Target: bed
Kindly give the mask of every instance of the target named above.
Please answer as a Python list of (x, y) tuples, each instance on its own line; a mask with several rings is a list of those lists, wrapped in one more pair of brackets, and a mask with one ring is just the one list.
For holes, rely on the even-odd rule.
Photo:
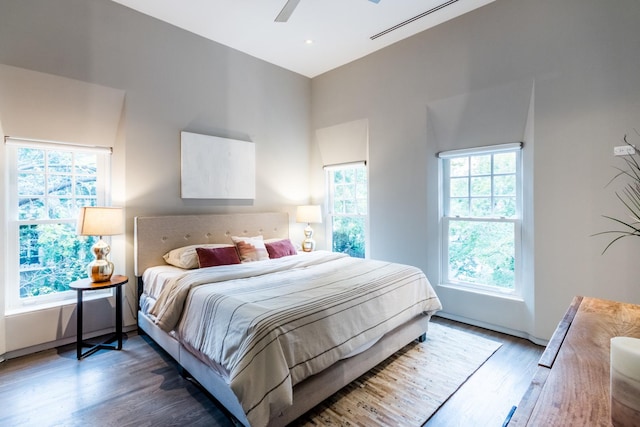
[[(255, 427), (286, 425), (415, 339), (424, 339), (430, 318), (442, 305), (423, 273), (415, 267), (373, 260), (362, 260), (326, 251), (299, 253), (286, 249), (278, 254), (279, 248), (290, 248), (288, 213), (248, 213), (142, 217), (135, 218), (134, 254), (139, 296), (138, 327), (155, 341), (243, 425)], [(198, 247), (196, 255), (203, 268), (184, 265), (181, 260), (175, 265), (167, 264), (166, 253), (185, 255), (183, 249)], [(269, 253), (256, 262), (246, 262), (243, 243), (252, 242), (261, 250), (264, 241)], [(238, 252), (240, 261), (209, 261), (209, 255), (218, 256), (222, 253)]]

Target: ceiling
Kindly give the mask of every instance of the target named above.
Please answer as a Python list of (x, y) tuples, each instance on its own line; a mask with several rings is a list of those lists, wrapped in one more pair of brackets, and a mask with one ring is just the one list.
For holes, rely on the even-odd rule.
[(367, 55), (391, 44), (494, 1), (490, 0), (377, 0), (329, 0), (301, 0), (286, 22), (274, 22), (288, 0), (111, 0), (133, 9), (227, 46), (308, 77), (313, 77)]

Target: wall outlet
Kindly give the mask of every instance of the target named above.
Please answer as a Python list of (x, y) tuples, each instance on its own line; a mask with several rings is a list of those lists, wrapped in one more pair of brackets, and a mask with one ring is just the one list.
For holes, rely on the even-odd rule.
[(616, 156), (631, 155), (635, 154), (635, 146), (627, 145), (623, 145), (625, 146), (618, 146), (614, 147), (614, 155)]

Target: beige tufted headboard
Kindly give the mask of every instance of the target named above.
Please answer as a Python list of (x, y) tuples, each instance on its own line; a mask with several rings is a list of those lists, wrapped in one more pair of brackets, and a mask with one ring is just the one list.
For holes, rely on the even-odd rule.
[(248, 236), (263, 235), (265, 239), (289, 237), (289, 218), (287, 213), (248, 213), (244, 214), (213, 214), (146, 217), (136, 217), (134, 223), (134, 245), (135, 275), (139, 278), (148, 267), (164, 264), (163, 255), (170, 250), (184, 246), (205, 243), (232, 243), (231, 236)]

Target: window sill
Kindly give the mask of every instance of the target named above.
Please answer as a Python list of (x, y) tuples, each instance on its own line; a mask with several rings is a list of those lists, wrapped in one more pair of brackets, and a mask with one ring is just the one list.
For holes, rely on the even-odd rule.
[[(76, 292), (72, 290), (73, 294), (73, 298), (57, 299), (52, 301), (28, 303), (18, 307), (14, 307), (6, 308), (4, 313), (5, 317), (50, 309), (67, 306), (76, 305), (77, 301)], [(113, 290), (102, 290), (96, 291), (84, 292), (83, 299), (84, 302), (94, 300), (111, 297), (113, 294)]]
[(479, 295), (498, 298), (519, 302), (524, 302), (524, 298), (518, 294), (507, 292), (495, 291), (487, 290), (487, 289), (461, 285), (449, 283), (441, 283), (437, 286), (443, 288), (452, 290), (476, 294)]

